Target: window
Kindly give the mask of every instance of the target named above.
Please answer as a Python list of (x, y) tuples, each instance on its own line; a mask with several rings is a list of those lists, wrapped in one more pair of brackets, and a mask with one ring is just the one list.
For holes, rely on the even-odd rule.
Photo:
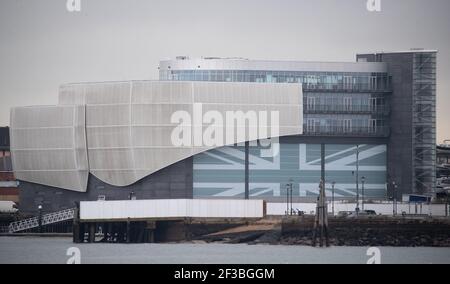
[(348, 133), (351, 132), (352, 128), (352, 120), (350, 119), (344, 119), (343, 122), (343, 131), (344, 133)]
[(307, 119), (307, 133), (315, 133), (315, 119)]
[(375, 119), (369, 119), (369, 130), (368, 128), (369, 133), (375, 133), (377, 128), (377, 120)]
[(370, 111), (375, 112), (377, 111), (377, 98), (370, 98), (369, 101), (369, 107)]
[(344, 76), (343, 79), (343, 88), (347, 90), (349, 90), (353, 89), (353, 77), (349, 76)]
[(375, 76), (371, 76), (370, 78), (369, 85), (369, 89), (372, 90), (377, 90), (377, 77)]
[(314, 97), (307, 97), (307, 110), (315, 110), (316, 98)]
[(344, 97), (344, 107), (343, 105), (344, 111), (351, 111), (352, 109), (352, 98), (350, 97)]

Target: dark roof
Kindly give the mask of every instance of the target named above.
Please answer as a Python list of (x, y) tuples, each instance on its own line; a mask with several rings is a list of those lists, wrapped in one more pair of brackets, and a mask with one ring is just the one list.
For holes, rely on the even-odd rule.
[(10, 127), (0, 127), (0, 150), (9, 150), (10, 145), (9, 128)]

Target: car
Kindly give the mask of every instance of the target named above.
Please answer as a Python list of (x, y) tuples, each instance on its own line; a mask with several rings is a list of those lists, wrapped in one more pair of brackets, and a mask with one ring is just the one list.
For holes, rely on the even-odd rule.
[(15, 202), (11, 201), (0, 201), (0, 213), (16, 213), (18, 210), (17, 205)]
[(346, 217), (352, 214), (353, 211), (339, 211), (337, 215), (339, 217)]
[(360, 212), (366, 215), (377, 215), (376, 211), (372, 210), (362, 210), (364, 211)]
[(342, 217), (351, 218), (355, 218), (361, 216), (375, 216), (377, 215), (375, 211), (373, 210), (363, 210), (358, 212), (354, 211), (348, 211), (347, 215), (346, 215)]

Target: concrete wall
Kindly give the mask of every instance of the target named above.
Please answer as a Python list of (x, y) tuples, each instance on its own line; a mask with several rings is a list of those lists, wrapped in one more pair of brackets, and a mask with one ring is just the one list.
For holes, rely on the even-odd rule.
[(107, 184), (101, 181), (92, 175), (89, 176), (87, 193), (83, 193), (75, 192), (22, 181), (20, 183), (20, 201), (19, 208), (22, 213), (36, 213), (38, 205), (42, 203), (44, 212), (51, 212), (74, 207), (76, 201), (90, 201), (97, 200), (99, 195), (105, 195), (107, 200), (123, 200), (128, 199), (130, 193), (134, 192), (137, 199), (187, 198), (192, 198), (192, 158), (188, 158), (159, 171), (143, 179), (132, 185), (125, 187), (118, 187)]
[[(390, 102), (391, 114), (390, 135), (388, 145), (388, 157), (387, 161), (388, 173), (388, 183), (395, 181), (399, 188), (396, 193), (397, 199), (401, 198), (402, 194), (412, 193), (413, 165), (412, 135), (413, 135), (412, 115), (413, 103), (412, 97), (413, 69), (413, 53), (397, 53), (399, 54), (358, 55), (358, 59), (365, 58), (369, 61), (382, 61), (388, 64), (389, 73), (392, 77), (392, 87), (393, 91), (389, 100)], [(388, 196), (393, 197), (393, 189), (391, 185), (388, 188)]]

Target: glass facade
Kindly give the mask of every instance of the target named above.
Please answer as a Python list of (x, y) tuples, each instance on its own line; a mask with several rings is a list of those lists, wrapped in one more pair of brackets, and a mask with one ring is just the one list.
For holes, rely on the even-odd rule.
[(384, 92), (390, 91), (390, 81), (389, 76), (385, 73), (374, 73), (316, 72), (284, 71), (263, 71), (241, 70), (160, 70), (160, 80), (202, 81), (239, 82), (300, 83), (304, 86), (305, 90), (324, 90), (335, 91), (342, 90), (351, 91)]
[(390, 91), (390, 77), (385, 73), (376, 73), (318, 72), (280, 71), (223, 70), (160, 70), (160, 80), (201, 81), (244, 82), (301, 83), (304, 90), (304, 134), (312, 136), (352, 136), (385, 137), (389, 136), (389, 104), (388, 95)]
[[(160, 70), (160, 80), (238, 82), (299, 83), (303, 85), (304, 136), (369, 137), (387, 137), (389, 133), (389, 96), (391, 92), (391, 82), (387, 73), (278, 71), (228, 70), (171, 70), (169, 66), (166, 70)], [(321, 144), (288, 143), (282, 142), (280, 146), (280, 153), (272, 158), (261, 157), (261, 146), (249, 147), (249, 198), (262, 198), (275, 201), (284, 201), (286, 197), (286, 184), (292, 182), (293, 186), (293, 196), (299, 198), (314, 198), (318, 193), (318, 184), (321, 178)], [(325, 144), (325, 175), (327, 195), (331, 196), (331, 183), (335, 181), (335, 198), (354, 199), (356, 195), (356, 176), (365, 177), (366, 182), (365, 186), (364, 199), (386, 199), (387, 153), (387, 144), (355, 144), (351, 138), (347, 144)], [(193, 189), (194, 198), (243, 198), (245, 194), (245, 148), (241, 146), (230, 146), (212, 150), (194, 156)], [(360, 199), (362, 196), (362, 184), (359, 180)]]

